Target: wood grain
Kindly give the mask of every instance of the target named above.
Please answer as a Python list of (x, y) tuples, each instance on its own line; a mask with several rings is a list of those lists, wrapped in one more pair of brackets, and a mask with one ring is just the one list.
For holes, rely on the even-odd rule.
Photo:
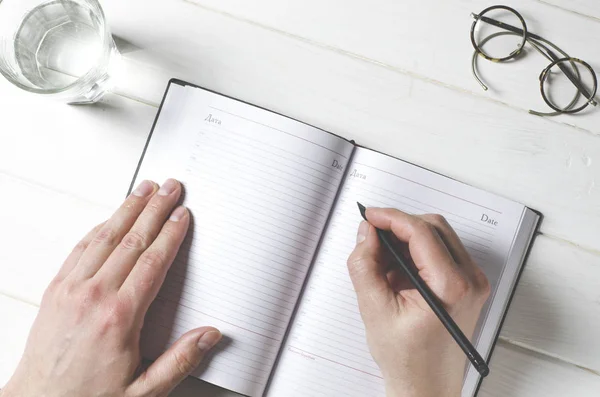
[(95, 225), (107, 219), (114, 209), (97, 205), (68, 193), (61, 193), (42, 186), (0, 173), (0, 184), (3, 190), (12, 193), (3, 198), (0, 210), (0, 241), (9, 242), (0, 248), (0, 262), (2, 266), (0, 281), (0, 292), (4, 293), (35, 305), (39, 305), (44, 291), (76, 243)]
[[(110, 0), (105, 5), (112, 18), (115, 31), (123, 38), (147, 49), (126, 55), (140, 66), (141, 53), (159, 53), (178, 65), (174, 75), (212, 89), (268, 108), (355, 140), (360, 143), (523, 203), (543, 212), (546, 218), (542, 228), (544, 232), (593, 249), (600, 249), (600, 241), (595, 236), (600, 234), (600, 191), (596, 186), (600, 168), (600, 147), (596, 136), (551, 120), (532, 116), (522, 111), (403, 74), (382, 66), (359, 60), (185, 3), (148, 3), (137, 11), (141, 18), (132, 21)], [(159, 84), (149, 84), (147, 92), (135, 91), (149, 102), (158, 102), (169, 73), (160, 67), (149, 64), (142, 74), (152, 81), (150, 70), (155, 70)], [(152, 26), (175, 19), (178, 23), (166, 24), (159, 33)], [(185, 41), (185, 46), (171, 45)], [(127, 85), (119, 87), (127, 93)]]
[(37, 312), (36, 308), (23, 302), (18, 301), (0, 294), (0, 318), (2, 318), (2, 326), (0, 326), (0, 367), (0, 389), (7, 383), (18, 364), (22, 355), (26, 342), (30, 327), (34, 320)]
[(532, 250), (531, 255), (519, 284), (501, 335), (510, 341), (524, 345), (590, 369), (600, 372), (600, 345), (597, 340), (600, 327), (600, 289), (597, 284), (600, 279), (600, 256), (578, 249), (571, 244), (560, 242), (544, 236), (539, 236)]
[(600, 6), (597, 1), (591, 0), (534, 0), (544, 3), (556, 6), (564, 10), (574, 12), (579, 14), (585, 17), (595, 19), (600, 21)]
[[(485, 61), (480, 61), (481, 73), (492, 89), (484, 93), (472, 77), (469, 64), (473, 50), (469, 37), (470, 28), (473, 21), (470, 17), (471, 12), (479, 12), (491, 5), (488, 0), (410, 2), (387, 0), (377, 0), (366, 2), (338, 0), (324, 2), (317, 0), (298, 2), (283, 2), (275, 0), (262, 0), (251, 2), (240, 0), (186, 0), (260, 25), (266, 28), (293, 35), (354, 57), (367, 59), (421, 79), (432, 80), (456, 90), (464, 90), (481, 99), (496, 100), (524, 109), (544, 110), (546, 106), (540, 94), (538, 76), (548, 62), (531, 48), (527, 48), (527, 54), (516, 62), (497, 64)], [(587, 60), (600, 71), (600, 52), (594, 38), (600, 36), (600, 22), (535, 1), (522, 1), (514, 5), (527, 21), (529, 30), (554, 41), (570, 54)], [(581, 117), (566, 116), (558, 118), (561, 122), (578, 126), (599, 134), (600, 112), (596, 111)]]
[(100, 103), (93, 106), (69, 106), (22, 92), (11, 86), (4, 80), (0, 78), (0, 106), (2, 113), (0, 132), (0, 172), (40, 184), (61, 192), (65, 192), (114, 208), (124, 197), (156, 113), (155, 108), (114, 95), (109, 95)]
[(596, 397), (600, 388), (600, 376), (566, 363), (513, 346), (500, 342), (496, 347), (492, 358), (489, 377), (483, 383), (479, 396), (484, 397), (529, 397), (533, 396), (556, 397), (574, 396), (581, 397)]

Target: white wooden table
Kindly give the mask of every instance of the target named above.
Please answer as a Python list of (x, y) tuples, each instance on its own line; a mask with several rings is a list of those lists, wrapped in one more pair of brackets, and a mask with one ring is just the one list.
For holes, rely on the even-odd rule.
[[(124, 196), (168, 79), (175, 76), (290, 116), (482, 188), (514, 199), (543, 212), (545, 217), (505, 323), (480, 396), (600, 396), (600, 109), (580, 115), (544, 119), (527, 114), (528, 108), (544, 109), (537, 78), (547, 62), (531, 50), (519, 61), (506, 64), (479, 63), (482, 74), (494, 89), (484, 93), (470, 75), (470, 15), (494, 3), (477, 0), (436, 0), (414, 1), (380, 0), (253, 0), (103, 0), (105, 11), (125, 57), (119, 88), (94, 107), (69, 107), (26, 94), (0, 80), (0, 386), (6, 382), (17, 363), (45, 287), (75, 243), (86, 230), (108, 216)], [(600, 72), (600, 3), (595, 0), (522, 0), (513, 4), (526, 18), (530, 30), (556, 42), (573, 56), (584, 58)], [(192, 380), (185, 382), (175, 395), (230, 396), (226, 393)]]

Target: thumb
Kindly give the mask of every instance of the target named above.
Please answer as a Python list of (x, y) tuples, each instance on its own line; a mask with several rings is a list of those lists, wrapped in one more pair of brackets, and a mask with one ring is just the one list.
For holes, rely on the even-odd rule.
[(347, 263), (350, 276), (356, 292), (359, 306), (363, 319), (367, 324), (371, 316), (375, 316), (390, 305), (397, 301), (394, 298), (395, 293), (391, 287), (387, 278), (387, 267), (385, 263), (382, 263), (382, 257), (381, 248), (377, 234), (376, 229), (364, 220), (359, 227), (356, 247), (350, 256)]
[(175, 387), (196, 369), (201, 362), (205, 354), (221, 340), (222, 336), (217, 329), (209, 327), (198, 328), (183, 335), (166, 351), (143, 373), (138, 378), (129, 388), (127, 395), (134, 397), (148, 396), (157, 397), (162, 397), (167, 396), (170, 392)]

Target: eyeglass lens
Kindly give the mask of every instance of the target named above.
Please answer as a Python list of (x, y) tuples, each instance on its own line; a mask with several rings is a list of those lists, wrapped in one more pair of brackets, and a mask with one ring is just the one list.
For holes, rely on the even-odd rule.
[[(525, 41), (525, 27), (522, 21), (517, 14), (509, 10), (500, 8), (494, 8), (480, 14), (474, 28), (473, 37), (476, 45), (481, 52), (490, 58), (499, 59), (504, 59), (508, 58), (521, 49)], [(497, 36), (492, 40), (486, 40), (491, 36)], [(509, 32), (514, 34), (505, 34)]]
[[(551, 107), (558, 111), (577, 111), (583, 109), (590, 101), (591, 97), (596, 89), (596, 82), (594, 73), (590, 68), (576, 60), (563, 60), (553, 66), (543, 75), (542, 86), (543, 94), (545, 99)], [(576, 79), (578, 87), (574, 84), (573, 79)], [(571, 74), (568, 77), (566, 73)]]

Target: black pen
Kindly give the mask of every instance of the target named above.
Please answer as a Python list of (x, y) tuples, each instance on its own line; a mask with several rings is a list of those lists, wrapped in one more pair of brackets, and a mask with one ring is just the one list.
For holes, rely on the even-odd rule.
[[(419, 275), (417, 271), (412, 267), (407, 265), (402, 255), (397, 252), (392, 243), (389, 233), (380, 229), (376, 228), (377, 234), (379, 238), (395, 259), (424, 299), (431, 308), (466, 355), (467, 357), (482, 377), (486, 377), (489, 373), (489, 367), (485, 361), (449, 314), (444, 308), (441, 302)], [(362, 217), (367, 221), (366, 214), (366, 209), (362, 204), (357, 203)]]

